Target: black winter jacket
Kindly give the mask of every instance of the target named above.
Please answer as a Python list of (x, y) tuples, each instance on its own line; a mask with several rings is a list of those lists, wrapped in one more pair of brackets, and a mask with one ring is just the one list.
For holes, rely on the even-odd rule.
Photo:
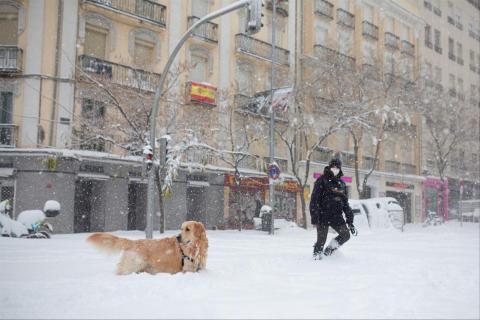
[[(344, 182), (339, 179), (343, 176), (342, 171), (335, 177), (329, 166), (324, 168), (324, 174), (316, 180), (310, 202), (310, 206), (311, 224), (326, 224), (336, 226), (346, 224), (353, 224), (353, 213), (348, 203), (348, 198), (346, 186)], [(345, 214), (346, 222), (343, 217), (342, 212)]]

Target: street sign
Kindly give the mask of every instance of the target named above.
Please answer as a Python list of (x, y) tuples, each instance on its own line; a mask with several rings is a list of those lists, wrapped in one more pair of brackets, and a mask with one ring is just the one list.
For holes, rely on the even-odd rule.
[(279, 166), (275, 163), (271, 164), (269, 164), (268, 169), (268, 175), (271, 179), (275, 180), (279, 178), (280, 174), (280, 170)]

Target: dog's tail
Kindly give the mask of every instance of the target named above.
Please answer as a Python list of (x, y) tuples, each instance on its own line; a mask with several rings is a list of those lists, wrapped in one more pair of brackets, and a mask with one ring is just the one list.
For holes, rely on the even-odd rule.
[(87, 238), (87, 242), (91, 243), (93, 245), (98, 249), (109, 253), (113, 253), (118, 252), (122, 250), (127, 250), (133, 247), (133, 241), (125, 238), (121, 238), (107, 233), (94, 233)]

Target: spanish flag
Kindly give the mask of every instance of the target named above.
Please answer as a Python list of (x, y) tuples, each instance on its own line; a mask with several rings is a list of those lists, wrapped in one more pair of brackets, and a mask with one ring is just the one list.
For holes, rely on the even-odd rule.
[(209, 104), (210, 105), (216, 105), (216, 92), (217, 88), (211, 85), (204, 83), (195, 82), (191, 82), (190, 89), (190, 95), (191, 101)]

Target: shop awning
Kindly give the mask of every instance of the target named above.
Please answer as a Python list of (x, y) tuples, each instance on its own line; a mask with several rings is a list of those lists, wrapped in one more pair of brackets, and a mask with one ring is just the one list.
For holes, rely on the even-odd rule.
[(9, 177), (13, 176), (14, 172), (15, 172), (15, 168), (0, 168), (0, 177)]
[(83, 173), (78, 173), (77, 177), (81, 179), (96, 180), (102, 181), (109, 180), (110, 178), (109, 176), (102, 174), (91, 173), (87, 173), (81, 172)]

